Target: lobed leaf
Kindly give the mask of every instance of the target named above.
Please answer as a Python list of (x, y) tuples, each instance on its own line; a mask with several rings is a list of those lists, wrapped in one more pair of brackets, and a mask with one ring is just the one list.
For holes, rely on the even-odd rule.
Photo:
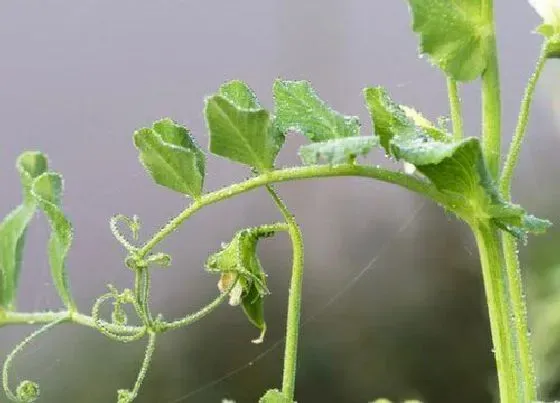
[(446, 207), (467, 221), (480, 219), (491, 220), (498, 226), (519, 238), (523, 238), (527, 232), (536, 233), (544, 231), (550, 223), (527, 214), (521, 207), (507, 202), (502, 199), (486, 167), (479, 138), (467, 138), (460, 141), (452, 141), (449, 136), (442, 137), (419, 126), (407, 116), (404, 110), (390, 99), (386, 91), (380, 88), (367, 88), (365, 92), (366, 103), (371, 114), (375, 131), (388, 155), (412, 164), (435, 185), (439, 191), (450, 196), (451, 204)]
[(340, 164), (352, 162), (356, 157), (367, 155), (379, 142), (378, 137), (367, 137), (358, 136), (328, 140), (324, 142), (314, 143), (302, 146), (299, 150), (299, 154), (304, 164), (310, 165), (319, 163), (323, 159), (329, 164)]
[(46, 172), (37, 177), (33, 182), (31, 192), (41, 210), (43, 211), (48, 220), (51, 227), (51, 235), (48, 244), (48, 253), (53, 281), (59, 295), (66, 306), (70, 309), (74, 309), (74, 303), (71, 294), (67, 277), (66, 268), (66, 259), (73, 240), (73, 229), (71, 224), (64, 214), (61, 209), (61, 200), (63, 189), (63, 180), (61, 175), (53, 172)]
[(320, 99), (308, 81), (287, 81), (278, 79), (274, 84), (273, 89), (275, 104), (276, 124), (283, 133), (290, 131), (296, 131), (300, 132), (314, 142), (320, 142), (332, 139), (358, 136), (360, 131), (360, 124), (358, 118), (353, 116), (345, 116), (335, 111)]
[(18, 157), (17, 168), (19, 172), (23, 191), (23, 203), (10, 212), (0, 224), (0, 306), (6, 309), (13, 309), (15, 299), (17, 291), (27, 228), (36, 211), (36, 204), (30, 193), (31, 186), (33, 179), (47, 170), (48, 162), (46, 156), (38, 152), (25, 152)]
[(210, 137), (209, 148), (212, 153), (249, 166), (261, 171), (267, 171), (273, 167), (277, 155), (284, 142), (284, 135), (275, 127), (269, 112), (262, 108), (253, 92), (247, 85), (240, 81), (232, 81), (221, 86), (217, 94), (211, 96), (206, 99), (204, 112)]
[(236, 233), (232, 241), (224, 245), (221, 250), (210, 256), (206, 264), (207, 271), (221, 273), (219, 287), (222, 292), (230, 288), (232, 280), (238, 279), (238, 284), (230, 294), (230, 305), (241, 305), (249, 321), (261, 331), (259, 338), (252, 342), (259, 343), (263, 341), (266, 331), (266, 324), (264, 316), (264, 297), (269, 293), (266, 284), (266, 275), (257, 256), (257, 243), (260, 238), (272, 236), (272, 232), (264, 233), (255, 228), (242, 230)]
[(480, 76), (486, 68), (491, 47), (492, 25), (483, 17), (483, 0), (408, 0), (413, 18), (413, 30), (420, 35), (420, 52), (429, 55), (431, 61), (441, 69), (449, 76), (458, 81), (470, 81)]
[(275, 389), (272, 389), (267, 391), (265, 395), (259, 399), (259, 403), (294, 403), (289, 399), (284, 396), (279, 390)]
[(187, 195), (197, 198), (201, 195), (202, 191), (205, 172), (205, 155), (190, 134), (189, 130), (170, 119), (163, 119), (154, 123), (152, 128), (143, 128), (134, 132), (134, 144), (140, 152), (139, 157), (142, 164), (157, 184)]

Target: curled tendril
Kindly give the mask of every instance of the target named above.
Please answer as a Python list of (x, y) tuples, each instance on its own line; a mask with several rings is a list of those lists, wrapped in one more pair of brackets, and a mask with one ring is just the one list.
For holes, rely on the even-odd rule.
[(16, 390), (16, 395), (18, 399), (22, 402), (29, 403), (33, 402), (38, 399), (40, 393), (40, 389), (39, 385), (35, 382), (27, 380), (23, 380), (18, 386)]
[(134, 396), (130, 390), (125, 389), (121, 389), (117, 391), (117, 403), (129, 403), (133, 401), (134, 397)]
[[(102, 334), (114, 340), (125, 343), (135, 341), (144, 337), (147, 331), (147, 327), (136, 328), (132, 328), (125, 326), (127, 318), (122, 306), (125, 304), (132, 304), (137, 314), (142, 318), (142, 311), (131, 291), (126, 289), (120, 294), (113, 286), (109, 285), (110, 292), (103, 295), (98, 298), (92, 308), (92, 317), (96, 327)], [(112, 322), (103, 321), (100, 317), (100, 308), (102, 304), (110, 299), (114, 299), (112, 317)]]
[(18, 386), (15, 394), (9, 389), (9, 379), (8, 372), (16, 355), (28, 344), (35, 338), (68, 319), (68, 317), (62, 317), (60, 319), (50, 323), (38, 329), (32, 333), (16, 346), (12, 352), (8, 355), (4, 363), (2, 373), (2, 382), (5, 393), (11, 401), (19, 403), (30, 403), (36, 401), (40, 393), (40, 388), (37, 383), (27, 380), (22, 381)]
[(111, 231), (116, 239), (123, 245), (128, 252), (132, 253), (138, 250), (139, 248), (131, 244), (126, 238), (120, 231), (117, 225), (122, 222), (127, 225), (132, 235), (133, 240), (136, 241), (138, 240), (138, 235), (141, 225), (138, 218), (135, 214), (132, 219), (122, 214), (118, 214), (110, 218), (110, 225)]
[(125, 265), (132, 270), (136, 271), (141, 270), (147, 268), (151, 265), (158, 265), (161, 267), (169, 267), (171, 264), (171, 255), (161, 252), (149, 255), (146, 259), (138, 255), (136, 251), (132, 251), (125, 259)]

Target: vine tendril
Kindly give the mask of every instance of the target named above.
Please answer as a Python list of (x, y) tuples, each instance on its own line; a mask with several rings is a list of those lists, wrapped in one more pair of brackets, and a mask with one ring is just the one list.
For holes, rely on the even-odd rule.
[(40, 388), (38, 384), (32, 381), (26, 380), (22, 381), (18, 386), (15, 394), (9, 389), (9, 371), (13, 360), (20, 351), (35, 338), (68, 319), (66, 316), (56, 321), (49, 323), (33, 332), (17, 345), (7, 357), (4, 363), (2, 373), (2, 383), (4, 391), (7, 396), (11, 401), (21, 403), (31, 403), (38, 399), (40, 392)]

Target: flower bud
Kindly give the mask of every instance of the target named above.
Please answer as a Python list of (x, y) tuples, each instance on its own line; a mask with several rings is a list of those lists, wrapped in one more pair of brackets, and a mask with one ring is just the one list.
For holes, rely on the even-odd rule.
[(554, 27), (556, 32), (560, 32), (560, 0), (529, 0), (530, 3), (536, 11), (543, 19), (544, 24)]

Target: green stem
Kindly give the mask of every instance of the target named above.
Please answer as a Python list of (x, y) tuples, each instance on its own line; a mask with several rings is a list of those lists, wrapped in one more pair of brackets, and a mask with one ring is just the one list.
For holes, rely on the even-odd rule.
[(463, 132), (463, 123), (461, 105), (461, 100), (459, 95), (458, 86), (457, 82), (453, 79), (447, 76), (447, 84), (448, 94), (450, 106), (450, 111), (452, 122), (453, 136), (454, 140), (458, 141), (462, 139), (464, 135)]
[(482, 0), (482, 9), (483, 17), (491, 30), (489, 41), (489, 55), (486, 69), (482, 76), (482, 145), (488, 168), (493, 178), (497, 180), (499, 173), (501, 149), (501, 101), (500, 88), (499, 69), (496, 40), (493, 6), (493, 0)]
[[(61, 311), (59, 312), (38, 312), (34, 313), (12, 312), (5, 312), (0, 315), (0, 327), (8, 325), (27, 325), (44, 324), (54, 322), (66, 323), (65, 322), (73, 323), (93, 328), (97, 328), (95, 322), (91, 316), (89, 316), (75, 312), (65, 311)], [(144, 329), (144, 327), (134, 326), (127, 326), (115, 325), (107, 322), (103, 325), (112, 331), (127, 333), (136, 333)]]
[(295, 385), (297, 365), (297, 357), (299, 333), (301, 308), (304, 263), (304, 253), (303, 236), (301, 230), (294, 217), (272, 187), (273, 186), (267, 185), (267, 189), (285, 219), (289, 229), (288, 230), (292, 243), (293, 255), (292, 272), (289, 293), (284, 361), (282, 389), (283, 395), (290, 401), (294, 400)]
[[(517, 251), (517, 241), (509, 234), (503, 233), (502, 238), (502, 247), (504, 252), (505, 264), (509, 287), (510, 305), (512, 309), (514, 330), (516, 334), (519, 368), (519, 374), (522, 379), (524, 387), (524, 401), (531, 402), (537, 399), (537, 384), (532, 356), (531, 343), (528, 327), (527, 311), (523, 289), (523, 283)], [(547, 60), (548, 44), (546, 41), (541, 48), (541, 52), (534, 71), (527, 85), (522, 102), (517, 124), (500, 180), (500, 192), (505, 200), (511, 200), (511, 188), (514, 171), (518, 163), (522, 144), (527, 131), (532, 103), (537, 83), (541, 75)]]
[(136, 398), (140, 389), (142, 385), (148, 370), (155, 350), (156, 340), (157, 336), (155, 332), (149, 332), (149, 337), (147, 346), (141, 368), (138, 375), (132, 391), (131, 392), (131, 398), (130, 402)]
[(219, 295), (209, 304), (204, 307), (198, 311), (192, 314), (190, 314), (180, 319), (167, 323), (158, 324), (159, 328), (163, 331), (173, 330), (179, 328), (189, 325), (201, 319), (209, 314), (222, 304), (227, 298), (236, 281), (233, 281), (230, 289)]
[(241, 183), (231, 185), (216, 191), (205, 194), (193, 203), (177, 216), (171, 220), (144, 245), (138, 252), (139, 257), (144, 257), (159, 243), (178, 228), (182, 223), (200, 209), (204, 207), (269, 184), (298, 180), (343, 176), (355, 176), (372, 178), (385, 182), (396, 184), (410, 190), (427, 196), (438, 203), (444, 205), (453, 203), (450, 197), (437, 191), (434, 185), (413, 176), (379, 167), (349, 164), (332, 166), (328, 165), (316, 165), (282, 169), (269, 172), (251, 178)]
[(147, 326), (151, 326), (153, 322), (152, 316), (149, 308), (150, 288), (151, 278), (151, 274), (147, 266), (143, 271), (143, 288), (142, 295), (143, 303), (142, 308), (145, 314), (147, 321)]
[(508, 280), (509, 296), (509, 301), (512, 312), (514, 331), (516, 335), (517, 347), (517, 358), (519, 374), (523, 386), (524, 402), (533, 402), (537, 400), (537, 384), (532, 355), (531, 341), (528, 327), (527, 310), (523, 288), (523, 283), (517, 251), (517, 240), (510, 234), (502, 232), (502, 248), (504, 252), (505, 265)]
[(518, 163), (521, 148), (529, 121), (531, 107), (537, 83), (541, 75), (547, 60), (548, 42), (544, 42), (534, 72), (530, 78), (524, 94), (516, 128), (503, 169), (500, 180), (500, 190), (503, 197), (508, 201), (511, 197), (511, 187), (514, 171)]
[(515, 351), (514, 335), (510, 330), (510, 310), (508, 302), (508, 288), (507, 281), (502, 272), (503, 261), (497, 229), (488, 222), (477, 222), (471, 226), (479, 249), (484, 284), (488, 307), (492, 339), (497, 369), (500, 398), (500, 403), (518, 403), (526, 400), (519, 400), (521, 395), (519, 382), (517, 361)]

